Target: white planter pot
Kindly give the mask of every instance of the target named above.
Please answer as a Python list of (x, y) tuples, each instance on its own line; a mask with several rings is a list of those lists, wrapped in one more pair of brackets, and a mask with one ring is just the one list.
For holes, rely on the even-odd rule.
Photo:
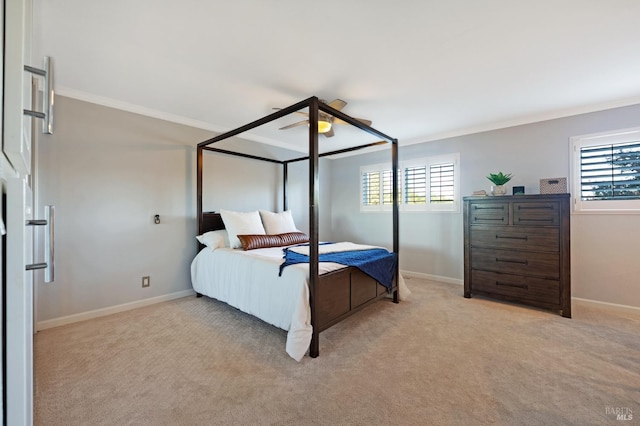
[(502, 196), (506, 194), (506, 189), (504, 185), (492, 185), (491, 188), (491, 193), (495, 196)]

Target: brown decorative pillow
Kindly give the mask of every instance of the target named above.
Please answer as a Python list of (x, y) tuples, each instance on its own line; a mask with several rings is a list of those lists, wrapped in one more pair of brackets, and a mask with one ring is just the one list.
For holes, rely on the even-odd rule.
[(243, 250), (251, 250), (261, 248), (278, 247), (309, 242), (309, 238), (305, 233), (299, 232), (292, 232), (283, 234), (265, 235), (252, 234), (242, 235), (236, 235), (242, 246)]

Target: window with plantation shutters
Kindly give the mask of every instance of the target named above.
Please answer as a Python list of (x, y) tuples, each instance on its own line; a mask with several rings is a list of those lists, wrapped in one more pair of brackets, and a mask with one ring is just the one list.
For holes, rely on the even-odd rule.
[(392, 175), (392, 170), (386, 170), (382, 172), (382, 187), (383, 201), (383, 205), (387, 205), (391, 206), (393, 203), (393, 198)]
[(393, 202), (392, 172), (386, 165), (381, 164), (366, 166), (361, 168), (361, 191), (360, 189), (361, 198), (360, 202), (361, 210), (368, 211), (391, 210)]
[(453, 162), (449, 163), (435, 164), (430, 166), (430, 203), (453, 203), (455, 195), (455, 166)]
[(361, 190), (362, 198), (362, 205), (367, 206), (391, 205), (393, 201), (392, 174), (392, 170), (383, 170), (381, 171), (375, 171), (363, 172), (362, 177), (362, 186)]
[(581, 164), (581, 199), (586, 200), (640, 199), (640, 141), (632, 143), (605, 145), (581, 148), (580, 152)]
[(426, 166), (415, 166), (413, 167), (408, 167), (404, 168), (404, 204), (426, 204), (427, 194), (427, 189)]
[(380, 171), (372, 171), (368, 172), (362, 172), (362, 186), (361, 190), (362, 195), (361, 200), (363, 206), (377, 206), (381, 204), (381, 200), (380, 193), (381, 195), (380, 185), (381, 181), (380, 177), (381, 173)]
[[(458, 191), (459, 181), (459, 153), (435, 157), (430, 157), (408, 160), (400, 163), (398, 172), (399, 206), (402, 211), (459, 211)], [(371, 211), (390, 210), (393, 204), (392, 195), (392, 173), (389, 165), (380, 164), (361, 167), (361, 211)]]
[(616, 132), (572, 138), (573, 156), (573, 167), (572, 174), (574, 178), (574, 212), (603, 212), (610, 211), (615, 212), (636, 211), (640, 212), (640, 129), (631, 129)]

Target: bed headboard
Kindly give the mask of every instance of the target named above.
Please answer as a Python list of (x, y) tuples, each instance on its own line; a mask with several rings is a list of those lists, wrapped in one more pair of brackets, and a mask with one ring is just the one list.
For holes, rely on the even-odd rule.
[(200, 235), (205, 233), (209, 231), (225, 229), (224, 223), (221, 217), (220, 213), (212, 212), (202, 212), (202, 229), (198, 230)]

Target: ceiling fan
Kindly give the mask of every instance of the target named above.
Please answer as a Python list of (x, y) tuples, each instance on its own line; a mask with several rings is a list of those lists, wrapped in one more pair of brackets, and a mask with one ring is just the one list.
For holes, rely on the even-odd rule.
[[(334, 135), (333, 124), (350, 124), (323, 111), (319, 111), (318, 126), (318, 132), (326, 137), (333, 137)], [(348, 103), (340, 99), (336, 99), (328, 103), (324, 100), (320, 100), (320, 101), (337, 110), (341, 111), (346, 105)], [(308, 119), (288, 125), (281, 128), (278, 130), (284, 130), (300, 126), (310, 124)], [(372, 124), (372, 121), (353, 117), (357, 120), (369, 126)], [(308, 117), (309, 113), (297, 111), (297, 113)], [(281, 108), (273, 108), (278, 110)]]

